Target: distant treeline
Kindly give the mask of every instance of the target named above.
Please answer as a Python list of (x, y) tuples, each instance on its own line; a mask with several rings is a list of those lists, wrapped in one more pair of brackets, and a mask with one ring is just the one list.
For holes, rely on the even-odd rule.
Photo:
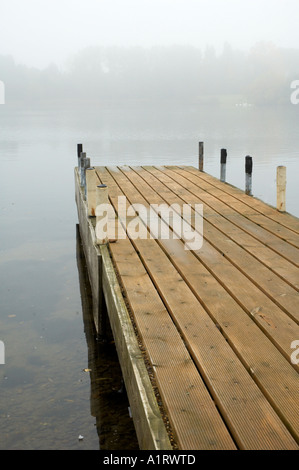
[(69, 102), (80, 101), (93, 102), (131, 100), (139, 101), (170, 100), (180, 100), (199, 103), (209, 103), (226, 102), (239, 103), (244, 102), (261, 105), (290, 103), (290, 85), (293, 80), (299, 79), (299, 49), (281, 49), (270, 43), (258, 43), (249, 51), (234, 50), (228, 43), (224, 46), (222, 52), (217, 54), (214, 48), (208, 46), (203, 50), (190, 46), (158, 46), (150, 48), (134, 47), (90, 47), (83, 50), (70, 59), (62, 71), (54, 64), (42, 70), (15, 63), (11, 56), (0, 56), (0, 78), (5, 84), (6, 102)]

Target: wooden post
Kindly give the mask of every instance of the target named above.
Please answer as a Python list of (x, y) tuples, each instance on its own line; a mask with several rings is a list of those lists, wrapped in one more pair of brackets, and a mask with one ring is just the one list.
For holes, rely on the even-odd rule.
[(78, 169), (80, 172), (81, 164), (81, 154), (83, 151), (83, 145), (81, 144), (77, 144), (77, 149), (78, 165)]
[(80, 182), (81, 186), (83, 185), (82, 182), (83, 178), (84, 166), (84, 162), (86, 158), (86, 153), (84, 152), (82, 152), (80, 158), (80, 166), (79, 170)]
[(109, 203), (108, 194), (108, 187), (104, 184), (96, 186), (96, 231), (95, 229), (97, 243), (99, 245), (107, 243), (108, 239), (108, 222), (109, 216), (108, 211), (105, 211), (105, 204), (107, 208)]
[(220, 173), (220, 180), (223, 182), (227, 181), (226, 180), (226, 168), (227, 154), (227, 150), (225, 149), (221, 149), (221, 155), (220, 162), (221, 166)]
[(86, 197), (88, 212), (88, 216), (91, 217), (95, 216), (96, 208), (96, 188), (98, 179), (96, 173), (96, 171), (94, 167), (89, 167), (86, 171)]
[(252, 169), (253, 165), (252, 161), (252, 157), (248, 156), (246, 156), (245, 161), (245, 193), (249, 195), (252, 195)]
[(278, 166), (277, 169), (277, 210), (281, 212), (285, 212), (286, 210), (286, 167), (284, 166)]
[(84, 189), (84, 194), (86, 200), (86, 171), (90, 166), (90, 158), (85, 158), (83, 161), (82, 177), (81, 184), (81, 185)]
[(199, 142), (199, 170), (202, 171), (203, 171), (204, 157), (204, 144), (203, 142)]

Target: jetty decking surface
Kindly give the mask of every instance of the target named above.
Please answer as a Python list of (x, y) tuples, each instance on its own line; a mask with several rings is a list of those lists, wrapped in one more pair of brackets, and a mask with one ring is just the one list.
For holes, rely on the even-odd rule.
[(299, 435), (299, 396), (298, 365), (291, 360), (293, 342), (299, 339), (299, 220), (286, 213), (282, 213), (237, 189), (191, 167), (153, 167), (95, 167), (98, 184), (107, 184), (110, 202), (117, 212), (118, 196), (126, 196), (128, 203), (141, 204), (147, 207), (151, 204), (203, 204), (203, 245), (197, 250), (185, 250), (181, 239), (132, 239), (128, 230), (126, 238), (109, 243), (108, 247), (124, 299), (132, 317), (147, 360), (154, 374), (156, 384), (176, 442), (179, 449), (298, 449)]

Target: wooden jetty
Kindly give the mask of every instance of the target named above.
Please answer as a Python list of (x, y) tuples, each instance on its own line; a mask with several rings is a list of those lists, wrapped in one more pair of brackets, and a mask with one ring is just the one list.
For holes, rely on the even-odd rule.
[[(94, 318), (98, 333), (103, 335), (107, 311), (117, 349), (140, 449), (227, 450), (249, 449), (299, 450), (299, 389), (298, 372), (299, 342), (299, 220), (287, 213), (281, 212), (246, 193), (195, 168), (187, 166), (91, 167), (84, 153), (80, 153), (78, 166), (75, 170), (75, 187), (80, 229), (94, 300)], [(183, 237), (136, 237), (137, 222), (150, 234), (151, 228), (142, 215), (142, 207), (148, 208), (155, 204), (182, 207), (187, 204), (192, 210), (187, 224), (197, 230), (195, 204), (203, 205), (202, 242), (197, 249), (187, 249)], [(108, 224), (120, 220), (116, 237), (100, 240), (96, 229), (99, 216), (97, 206), (107, 200), (115, 219), (110, 214)], [(126, 223), (120, 216), (119, 200), (126, 201), (126, 210), (130, 207)], [(173, 220), (164, 220), (159, 212), (159, 223), (170, 226), (172, 236), (175, 231)]]

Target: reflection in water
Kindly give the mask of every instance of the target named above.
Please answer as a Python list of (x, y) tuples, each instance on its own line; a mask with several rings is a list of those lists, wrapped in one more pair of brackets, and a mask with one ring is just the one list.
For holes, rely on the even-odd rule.
[(91, 387), (90, 401), (91, 407), (91, 415), (96, 418), (96, 423), (99, 440), (99, 446), (101, 450), (127, 450), (138, 449), (138, 444), (132, 419), (130, 417), (128, 399), (123, 385), (121, 372), (111, 330), (107, 331), (107, 336), (105, 341), (97, 341), (97, 335), (92, 315), (92, 297), (83, 248), (80, 237), (79, 226), (76, 226), (77, 256), (77, 262), (79, 277), (82, 307), (84, 328), (88, 350), (88, 367), (87, 371), (90, 375)]

